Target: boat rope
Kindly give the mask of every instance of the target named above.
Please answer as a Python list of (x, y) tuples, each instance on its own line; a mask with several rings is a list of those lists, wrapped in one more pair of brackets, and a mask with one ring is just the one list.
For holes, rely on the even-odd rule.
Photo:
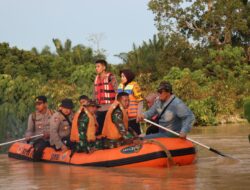
[(168, 161), (168, 167), (176, 165), (175, 164), (173, 158), (170, 152), (165, 145), (158, 141), (154, 139), (146, 139), (148, 140), (143, 140), (143, 143), (155, 144), (159, 146), (161, 148), (162, 148), (165, 153), (166, 153)]

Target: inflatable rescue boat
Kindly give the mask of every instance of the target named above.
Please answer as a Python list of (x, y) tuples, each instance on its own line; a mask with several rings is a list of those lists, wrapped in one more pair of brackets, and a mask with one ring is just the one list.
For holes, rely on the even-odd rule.
[[(84, 166), (113, 167), (167, 167), (171, 165), (185, 165), (192, 164), (196, 157), (196, 153), (194, 145), (189, 141), (178, 138), (158, 138), (153, 140), (147, 140), (141, 144), (135, 145), (130, 145), (122, 146), (117, 148), (100, 150), (88, 154), (86, 153), (77, 153), (71, 154), (71, 149), (65, 152), (57, 151), (50, 147), (45, 148), (42, 159), (41, 161), (45, 162), (65, 164), (80, 166)], [(33, 161), (33, 149), (32, 145), (18, 142), (13, 144), (10, 148), (8, 153), (9, 157), (17, 159)]]

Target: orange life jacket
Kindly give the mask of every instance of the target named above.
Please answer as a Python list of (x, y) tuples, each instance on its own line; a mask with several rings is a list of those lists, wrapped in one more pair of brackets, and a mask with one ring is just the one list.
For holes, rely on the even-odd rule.
[(122, 137), (119, 131), (114, 123), (113, 124), (112, 118), (112, 114), (115, 109), (116, 109), (119, 105), (121, 109), (123, 114), (123, 120), (126, 130), (128, 130), (128, 118), (127, 111), (123, 108), (122, 107), (118, 101), (115, 101), (110, 107), (106, 115), (102, 132), (102, 136), (107, 137), (109, 139), (116, 140), (121, 138)]
[(95, 132), (96, 134), (96, 126), (97, 122), (96, 119), (88, 110), (81, 107), (75, 114), (72, 123), (72, 125), (70, 139), (73, 142), (78, 142), (80, 141), (79, 137), (78, 124), (78, 120), (81, 113), (82, 112), (84, 111), (89, 119), (87, 131), (86, 137), (87, 135), (87, 141), (95, 141), (96, 139)]
[(136, 85), (137, 83), (133, 81), (131, 82), (124, 87), (125, 86), (121, 83), (119, 84), (118, 89), (118, 93), (123, 92), (125, 92), (129, 94), (129, 99), (130, 101), (128, 111), (128, 117), (131, 118), (135, 118), (137, 117), (138, 109), (138, 103), (139, 103), (138, 101), (133, 94), (133, 89), (135, 84)]
[(107, 73), (105, 78), (103, 79), (98, 75), (96, 76), (94, 84), (95, 88), (95, 96), (99, 104), (110, 104), (114, 102), (116, 95), (114, 87), (112, 85), (109, 80), (111, 75), (112, 75), (111, 73)]

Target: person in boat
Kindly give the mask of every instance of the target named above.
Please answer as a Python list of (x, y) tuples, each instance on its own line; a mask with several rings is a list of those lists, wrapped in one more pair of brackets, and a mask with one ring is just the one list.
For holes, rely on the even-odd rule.
[(99, 149), (103, 149), (102, 143), (101, 139), (97, 139), (96, 134), (97, 128), (98, 130), (98, 125), (95, 114), (97, 110), (100, 106), (93, 100), (89, 100), (87, 104), (85, 105), (75, 114), (73, 119), (71, 132), (70, 139), (72, 142), (76, 142), (75, 151), (78, 152), (82, 152), (89, 153)]
[[(42, 158), (43, 151), (48, 145), (49, 147), (49, 134), (50, 130), (49, 123), (51, 117), (54, 112), (54, 111), (48, 108), (47, 100), (47, 96), (42, 95), (35, 97), (35, 105), (36, 111), (31, 113), (29, 116), (28, 121), (28, 126), (25, 133), (25, 138), (27, 142), (33, 144), (34, 150), (33, 157), (34, 161), (38, 161)], [(38, 134), (43, 134), (43, 136), (31, 140), (31, 137), (35, 135), (40, 135)]]
[[(145, 98), (147, 106), (148, 109), (152, 107), (155, 102), (159, 97), (159, 94), (157, 93), (152, 93), (148, 94)], [(146, 133), (146, 135), (150, 134), (154, 134), (159, 132), (159, 128), (153, 125), (151, 125), (147, 128)], [(157, 119), (157, 114), (155, 115), (151, 118), (151, 121), (156, 121)]]
[(94, 82), (94, 100), (96, 100), (100, 106), (96, 114), (97, 115), (97, 119), (99, 126), (99, 128), (96, 135), (100, 135), (102, 131), (103, 126), (106, 114), (110, 106), (115, 100), (115, 99), (117, 92), (117, 82), (115, 76), (111, 73), (107, 71), (107, 63), (106, 61), (101, 59), (102, 60), (97, 60), (95, 63), (96, 67), (96, 71), (97, 75)]
[(79, 100), (80, 106), (84, 106), (88, 104), (89, 98), (89, 97), (85, 95), (81, 95), (79, 98)]
[(140, 125), (138, 118), (138, 116), (142, 114), (143, 106), (143, 100), (141, 91), (140, 87), (137, 82), (134, 81), (135, 76), (133, 72), (132, 71), (128, 69), (120, 70), (121, 82), (118, 87), (118, 93), (123, 92), (125, 92), (129, 94), (129, 104), (128, 111), (129, 127), (130, 127), (139, 135), (141, 134), (141, 130)]
[[(191, 110), (184, 104), (184, 102), (174, 95), (172, 91), (172, 86), (169, 82), (165, 81), (162, 81), (159, 86), (157, 90), (159, 94), (159, 99), (155, 101), (154, 105), (147, 111), (143, 113), (140, 117), (141, 121), (145, 118), (150, 119), (156, 114), (158, 114), (158, 122), (160, 125), (179, 133), (181, 138), (186, 138), (187, 133), (190, 131), (193, 124), (195, 120), (195, 117)], [(155, 134), (146, 135), (145, 138), (168, 137), (176, 137), (171, 134), (171, 133), (164, 131), (166, 130), (159, 129), (159, 132)]]
[(56, 111), (52, 116), (50, 120), (50, 145), (56, 149), (56, 150), (60, 150), (65, 151), (69, 149), (73, 149), (73, 144), (70, 140), (70, 134), (73, 116), (73, 112), (72, 110), (74, 106), (72, 100), (67, 98), (61, 101), (61, 104), (59, 108), (59, 111)]
[(117, 96), (117, 100), (111, 105), (108, 111), (105, 119), (104, 126), (102, 132), (102, 136), (108, 139), (108, 147), (111, 148), (117, 147), (121, 145), (133, 143), (132, 142), (137, 139), (135, 134), (131, 133), (128, 129), (128, 116), (127, 111), (126, 111), (129, 106), (129, 94), (125, 92), (120, 92)]

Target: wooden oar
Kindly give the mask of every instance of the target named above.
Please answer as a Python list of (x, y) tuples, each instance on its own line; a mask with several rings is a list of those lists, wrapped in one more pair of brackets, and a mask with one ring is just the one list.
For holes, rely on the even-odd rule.
[[(26, 138), (21, 138), (23, 139), (19, 139), (7, 142), (3, 143), (0, 144), (0, 147), (6, 145), (11, 144), (17, 142), (26, 140)], [(30, 139), (32, 139), (37, 137), (41, 137), (45, 134), (39, 134), (37, 135), (31, 136)]]
[[(223, 153), (222, 153), (219, 151), (208, 146), (194, 140), (188, 137), (186, 139), (198, 145), (200, 145), (200, 146), (205, 148), (212, 152), (217, 154), (221, 156), (230, 158), (234, 159), (236, 159), (232, 157)], [(157, 126), (157, 127), (169, 132), (177, 136), (180, 136), (180, 134), (168, 128), (166, 128), (162, 126), (147, 119), (145, 119), (143, 120), (155, 126)]]

